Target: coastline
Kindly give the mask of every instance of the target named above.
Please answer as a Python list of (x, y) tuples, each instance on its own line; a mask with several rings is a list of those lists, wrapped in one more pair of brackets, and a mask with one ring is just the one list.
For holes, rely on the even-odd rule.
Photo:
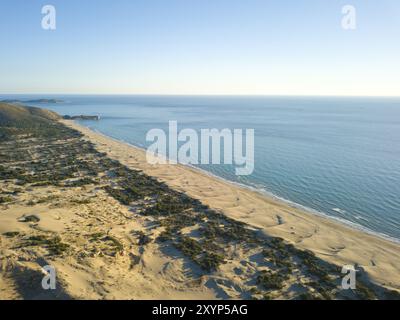
[[(285, 205), (302, 211), (308, 214), (315, 215), (324, 219), (327, 219), (339, 224), (343, 225), (353, 230), (365, 233), (378, 238), (400, 245), (400, 238), (396, 238), (383, 233), (378, 232), (351, 221), (330, 215), (325, 213), (278, 196), (266, 190), (238, 182), (233, 181), (213, 173), (190, 164), (177, 164), (180, 166), (192, 169), (211, 178), (233, 186), (253, 192)], [(138, 150), (138, 152), (146, 152), (145, 148), (142, 146), (135, 145), (126, 141), (106, 135), (99, 131), (74, 122), (77, 125), (83, 128), (86, 128), (95, 133), (107, 139), (110, 139), (118, 143), (122, 143), (128, 146)]]
[(346, 224), (338, 219), (314, 213), (309, 212), (295, 204), (287, 203), (282, 200), (227, 180), (191, 166), (180, 165), (151, 165), (147, 163), (145, 151), (139, 147), (109, 137), (71, 121), (61, 121), (61, 122), (83, 133), (85, 137), (96, 145), (99, 151), (106, 152), (109, 157), (116, 159), (131, 168), (138, 169), (164, 182), (173, 189), (184, 192), (232, 218), (246, 223), (258, 229), (260, 233), (270, 236), (280, 237), (299, 248), (311, 250), (320, 258), (339, 265), (357, 264), (363, 268), (371, 277), (375, 281), (390, 288), (400, 289), (400, 278), (399, 274), (400, 258), (400, 244)]

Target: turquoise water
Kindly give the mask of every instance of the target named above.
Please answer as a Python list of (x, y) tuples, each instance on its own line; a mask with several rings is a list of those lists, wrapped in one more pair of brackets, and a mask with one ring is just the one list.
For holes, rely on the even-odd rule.
[[(177, 120), (179, 129), (224, 128), (255, 128), (255, 170), (251, 176), (235, 176), (233, 166), (221, 165), (208, 165), (201, 168), (223, 178), (246, 185), (355, 225), (400, 240), (400, 99), (390, 98), (328, 98), (306, 97), (240, 97), (112, 96), (41, 96), (40, 98), (57, 98), (66, 102), (54, 105), (46, 104), (36, 106), (50, 108), (62, 114), (80, 114), (101, 115), (101, 121), (81, 121), (82, 124), (110, 136), (141, 147), (148, 145), (145, 140), (146, 132), (153, 128), (167, 129), (169, 120)], [(39, 98), (34, 96), (3, 96), (0, 99), (14, 98), (25, 99)]]

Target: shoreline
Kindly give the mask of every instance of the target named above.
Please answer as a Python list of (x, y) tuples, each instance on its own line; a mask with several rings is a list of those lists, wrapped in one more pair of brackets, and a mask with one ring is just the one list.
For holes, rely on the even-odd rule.
[(325, 216), (315, 214), (273, 198), (256, 191), (236, 184), (193, 167), (180, 164), (176, 165), (151, 165), (147, 163), (145, 151), (139, 147), (107, 136), (75, 122), (62, 120), (62, 123), (81, 132), (85, 138), (93, 143), (100, 152), (105, 152), (110, 157), (133, 169), (141, 170), (146, 174), (166, 183), (170, 188), (183, 192), (231, 218), (245, 223), (257, 229), (263, 235), (282, 238), (300, 249), (306, 249), (315, 253), (318, 257), (327, 261), (341, 266), (350, 264), (362, 267), (374, 281), (390, 288), (400, 289), (400, 244), (352, 227)]
[[(380, 232), (369, 229), (369, 228), (348, 220), (330, 215), (321, 211), (305, 206), (274, 194), (266, 190), (230, 180), (213, 173), (190, 164), (183, 164), (179, 163), (178, 166), (196, 171), (213, 179), (216, 179), (223, 183), (226, 183), (238, 188), (244, 189), (251, 192), (254, 192), (273, 201), (275, 201), (295, 209), (303, 211), (308, 214), (314, 215), (321, 218), (326, 219), (332, 222), (337, 223), (352, 230), (364, 233), (377, 238), (388, 241), (395, 244), (400, 245), (400, 238), (396, 238)], [(107, 139), (109, 139), (117, 143), (121, 143), (133, 148), (140, 152), (146, 152), (145, 148), (111, 136), (109, 136), (97, 130), (80, 124), (72, 120), (78, 126), (89, 130)]]

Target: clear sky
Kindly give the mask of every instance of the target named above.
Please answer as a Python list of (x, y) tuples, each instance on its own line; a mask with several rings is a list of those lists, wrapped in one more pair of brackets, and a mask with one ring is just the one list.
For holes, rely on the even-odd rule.
[[(248, 94), (283, 95), (369, 95), (400, 96), (400, 0), (136, 0), (0, 0), (0, 93), (68, 93), (121, 94)], [(52, 32), (41, 29), (42, 5), (53, 4), (57, 11), (57, 29)], [(356, 8), (357, 26), (355, 30), (342, 30), (342, 6), (350, 4)]]

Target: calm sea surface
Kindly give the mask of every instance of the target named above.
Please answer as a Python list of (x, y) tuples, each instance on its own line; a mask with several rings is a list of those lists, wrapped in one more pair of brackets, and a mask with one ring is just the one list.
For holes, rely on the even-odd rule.
[(101, 121), (79, 121), (84, 125), (117, 139), (142, 147), (150, 145), (145, 139), (147, 131), (153, 128), (167, 129), (169, 120), (178, 120), (178, 129), (189, 128), (199, 130), (203, 128), (255, 129), (255, 170), (251, 176), (235, 176), (233, 165), (202, 165), (201, 168), (223, 178), (255, 188), (286, 200), (377, 233), (400, 239), (400, 99), (390, 98), (328, 98), (306, 97), (245, 97), (107, 96), (23, 96), (1, 95), (0, 99), (22, 99), (55, 98), (65, 101), (58, 104), (30, 104), (71, 115), (84, 114), (101, 116)]

